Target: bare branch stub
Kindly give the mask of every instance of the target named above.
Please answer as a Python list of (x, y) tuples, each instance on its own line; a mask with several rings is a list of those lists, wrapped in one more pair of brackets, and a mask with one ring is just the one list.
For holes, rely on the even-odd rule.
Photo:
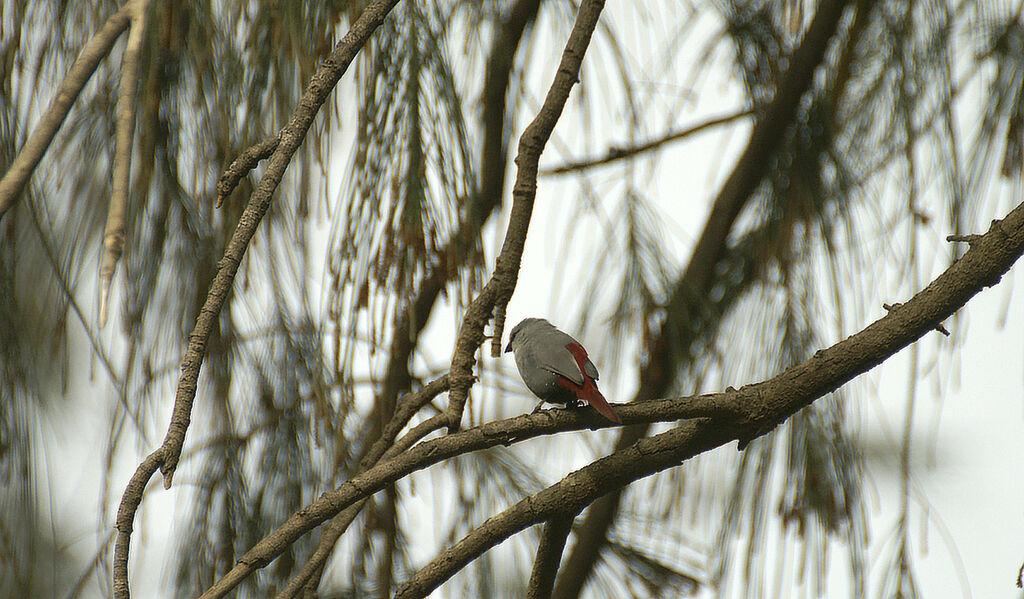
[(571, 89), (577, 81), (584, 56), (604, 4), (603, 0), (589, 0), (581, 4), (575, 23), (564, 50), (552, 84), (537, 115), (521, 136), (515, 161), (518, 169), (513, 191), (513, 204), (506, 236), (491, 278), (465, 312), (451, 363), (449, 404), (444, 414), (449, 432), (456, 432), (459, 428), (468, 392), (474, 381), (473, 371), (476, 361), (475, 353), (484, 341), (483, 330), (488, 320), (494, 317), (492, 355), (500, 355), (501, 340), (506, 306), (514, 291), (536, 194), (539, 158), (563, 110)]
[[(887, 312), (892, 312), (897, 309), (904, 305), (898, 302), (893, 304), (883, 303), (882, 306)], [(950, 332), (940, 323), (939, 323), (934, 326), (933, 330), (937, 331), (945, 336), (950, 336)]]
[(946, 242), (965, 242), (969, 244), (972, 244), (982, 237), (976, 234), (956, 235), (951, 235), (946, 236)]
[(225, 200), (237, 186), (239, 181), (251, 171), (262, 160), (273, 154), (281, 140), (280, 135), (251, 146), (241, 153), (221, 176), (216, 186), (217, 194), (215, 205), (219, 209)]
[(303, 140), (317, 113), (358, 52), (399, 0), (378, 0), (367, 7), (311, 78), (290, 120), (278, 136), (280, 141), (247, 205), (229, 242), (189, 339), (181, 370), (170, 421), (163, 443), (142, 462), (128, 483), (119, 506), (113, 570), (115, 597), (125, 599), (129, 598), (128, 559), (133, 520), (141, 499), (141, 493), (158, 466), (164, 476), (165, 489), (170, 487), (191, 418), (191, 409), (195, 398), (199, 373), (205, 354), (207, 340), (217, 321), (245, 253), (295, 152)]

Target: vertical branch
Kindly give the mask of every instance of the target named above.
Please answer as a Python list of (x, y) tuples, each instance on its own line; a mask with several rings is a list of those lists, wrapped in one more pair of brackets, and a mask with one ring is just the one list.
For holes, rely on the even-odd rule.
[(515, 289), (519, 269), (536, 193), (539, 158), (563, 110), (573, 85), (577, 83), (582, 62), (604, 4), (603, 0), (588, 0), (581, 4), (573, 29), (567, 41), (553, 82), (537, 115), (521, 136), (515, 161), (518, 169), (513, 191), (513, 204), (505, 239), (492, 276), (481, 292), (467, 308), (463, 319), (451, 364), (450, 374), (451, 388), (448, 407), (442, 416), (451, 433), (458, 430), (469, 390), (475, 379), (472, 372), (476, 362), (475, 353), (484, 340), (483, 330), (489, 318), (494, 317), (492, 355), (500, 355), (501, 341), (506, 306)]
[(103, 58), (107, 55), (120, 35), (129, 26), (132, 2), (126, 2), (86, 44), (61, 83), (48, 108), (0, 181), (0, 221), (17, 199), (69, 112), (71, 107)]
[(106, 323), (110, 288), (117, 264), (122, 255), (125, 232), (126, 209), (130, 187), (131, 160), (135, 127), (139, 63), (142, 45), (148, 24), (148, 10), (150, 0), (132, 0), (130, 4), (131, 16), (131, 28), (123, 57), (119, 93), (116, 106), (116, 131), (112, 190), (102, 244), (103, 250), (99, 274), (101, 287), (99, 326), (103, 327)]
[(142, 492), (158, 467), (164, 475), (165, 488), (169, 488), (178, 462), (188, 427), (207, 341), (217, 321), (247, 248), (270, 204), (271, 198), (295, 152), (303, 140), (317, 113), (358, 52), (399, 0), (378, 0), (367, 7), (310, 80), (289, 122), (280, 132), (280, 141), (245, 209), (226, 249), (192, 333), (183, 360), (170, 423), (163, 443), (141, 462), (127, 485), (116, 515), (117, 539), (115, 543), (113, 573), (115, 598), (125, 599), (129, 598), (128, 559), (134, 517), (142, 498)]
[(527, 599), (549, 599), (551, 594), (561, 557), (567, 537), (572, 527), (576, 512), (553, 516), (545, 525), (541, 537), (527, 592)]

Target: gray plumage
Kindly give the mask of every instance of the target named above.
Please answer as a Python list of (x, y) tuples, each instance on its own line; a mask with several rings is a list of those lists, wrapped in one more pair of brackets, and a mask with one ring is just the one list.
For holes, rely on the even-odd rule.
[(546, 402), (565, 404), (571, 406), (591, 405), (612, 422), (622, 422), (600, 393), (595, 382), (599, 377), (598, 370), (589, 359), (583, 346), (571, 336), (559, 330), (546, 320), (538, 318), (525, 318), (511, 330), (506, 351), (513, 351), (517, 368), (525, 384), (533, 393)]

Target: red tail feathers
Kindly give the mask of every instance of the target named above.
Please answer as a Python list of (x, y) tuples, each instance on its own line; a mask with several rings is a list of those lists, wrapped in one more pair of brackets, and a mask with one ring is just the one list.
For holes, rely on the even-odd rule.
[(573, 391), (579, 400), (591, 406), (603, 416), (610, 421), (621, 424), (621, 419), (617, 414), (598, 389), (595, 380), (588, 375), (585, 366), (588, 360), (587, 350), (577, 343), (570, 343), (565, 346), (573, 356), (583, 376), (584, 382), (582, 386), (577, 385), (573, 382), (563, 377), (558, 380), (560, 385)]

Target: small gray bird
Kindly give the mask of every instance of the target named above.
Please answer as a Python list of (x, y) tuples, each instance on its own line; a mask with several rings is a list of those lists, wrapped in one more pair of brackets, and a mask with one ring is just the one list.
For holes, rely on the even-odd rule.
[(559, 330), (546, 320), (537, 318), (525, 318), (512, 329), (505, 352), (513, 352), (518, 370), (524, 382), (533, 393), (545, 402), (567, 404), (575, 407), (590, 405), (609, 421), (621, 423), (620, 418), (597, 388), (596, 381), (599, 377), (597, 369), (589, 359), (586, 350), (574, 338)]

